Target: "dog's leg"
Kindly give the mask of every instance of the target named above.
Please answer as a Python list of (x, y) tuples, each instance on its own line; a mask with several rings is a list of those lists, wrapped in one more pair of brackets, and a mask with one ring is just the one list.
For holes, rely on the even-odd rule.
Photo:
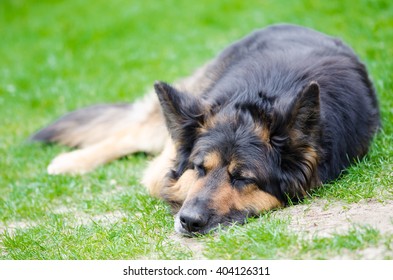
[(164, 126), (160, 127), (156, 126), (146, 126), (142, 124), (128, 127), (127, 131), (119, 132), (118, 134), (106, 139), (91, 146), (66, 153), (58, 155), (50, 164), (47, 169), (49, 174), (82, 174), (90, 171), (98, 166), (126, 155), (140, 151), (155, 153), (159, 152), (166, 140), (166, 130)]
[(48, 167), (48, 174), (82, 174), (90, 171), (98, 166), (126, 155), (140, 151), (151, 153), (159, 153), (163, 148), (167, 140), (168, 136), (167, 130), (160, 110), (155, 95), (134, 103), (133, 109), (125, 119), (113, 120), (113, 124), (116, 128), (109, 131), (107, 136), (92, 144), (82, 146), (83, 148), (59, 155), (52, 161)]
[(142, 180), (142, 184), (146, 187), (151, 195), (157, 197), (161, 197), (161, 190), (164, 185), (165, 177), (170, 170), (173, 164), (173, 159), (174, 161), (176, 155), (175, 148), (171, 139), (168, 139), (166, 143), (162, 153), (149, 163), (148, 167), (145, 169)]

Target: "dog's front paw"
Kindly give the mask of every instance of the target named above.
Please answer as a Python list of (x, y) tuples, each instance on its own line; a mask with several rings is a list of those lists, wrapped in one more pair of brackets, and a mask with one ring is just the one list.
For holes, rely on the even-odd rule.
[(78, 150), (72, 152), (61, 154), (52, 160), (47, 169), (48, 174), (54, 175), (65, 174), (83, 174), (88, 172), (95, 168), (96, 166), (90, 159), (83, 151)]

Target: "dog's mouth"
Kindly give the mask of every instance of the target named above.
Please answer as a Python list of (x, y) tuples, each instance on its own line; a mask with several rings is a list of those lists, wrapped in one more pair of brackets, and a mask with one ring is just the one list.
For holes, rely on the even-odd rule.
[(241, 225), (246, 223), (247, 219), (250, 215), (244, 211), (233, 211), (232, 215), (224, 216), (222, 217), (214, 215), (210, 216), (206, 218), (206, 222), (196, 221), (185, 221), (180, 212), (176, 214), (174, 218), (175, 224), (175, 231), (183, 236), (192, 237), (203, 235), (214, 232), (219, 228), (225, 228), (234, 224)]

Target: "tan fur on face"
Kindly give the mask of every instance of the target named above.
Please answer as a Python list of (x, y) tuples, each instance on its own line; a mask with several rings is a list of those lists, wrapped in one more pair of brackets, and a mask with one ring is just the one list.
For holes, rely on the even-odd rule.
[(166, 197), (170, 199), (171, 201), (175, 201), (181, 203), (185, 201), (191, 189), (195, 188), (195, 186), (197, 182), (197, 176), (195, 171), (193, 170), (187, 170), (179, 179), (174, 186), (170, 188), (170, 193), (165, 193)]
[[(228, 170), (229, 174), (234, 174), (236, 169), (240, 164), (241, 163), (235, 160), (232, 160), (228, 167)], [(244, 169), (242, 169), (240, 173), (240, 176), (247, 178), (254, 178), (255, 174), (250, 170)]]
[(216, 116), (209, 116), (209, 117), (205, 119), (205, 121), (201, 127), (200, 126), (199, 131), (202, 135), (202, 133), (206, 133), (208, 131), (212, 128), (216, 126), (217, 122), (217, 120)]
[(232, 160), (229, 165), (228, 168), (228, 172), (231, 174), (233, 174), (235, 169), (236, 169), (236, 168), (238, 164), (239, 163), (235, 160)]
[(217, 152), (212, 152), (205, 156), (203, 165), (207, 172), (208, 171), (213, 170), (213, 169), (218, 167), (221, 162), (221, 158), (219, 153)]
[(260, 190), (254, 185), (250, 185), (245, 187), (240, 190), (233, 187), (228, 183), (221, 186), (213, 196), (213, 201), (212, 208), (216, 210), (217, 214), (224, 215), (230, 212), (230, 210), (238, 210), (242, 211), (246, 210), (251, 211), (255, 213), (266, 211), (282, 206), (282, 203), (278, 199), (271, 195), (265, 192)]
[(242, 190), (238, 192), (239, 196), (234, 199), (235, 204), (235, 208), (239, 210), (246, 209), (251, 210), (255, 212), (260, 212), (270, 210), (282, 206), (282, 203), (275, 197), (266, 192), (259, 189), (254, 185), (249, 185)]
[(255, 129), (256, 136), (257, 134), (261, 140), (266, 143), (270, 143), (270, 131), (268, 127), (266, 126), (257, 126)]

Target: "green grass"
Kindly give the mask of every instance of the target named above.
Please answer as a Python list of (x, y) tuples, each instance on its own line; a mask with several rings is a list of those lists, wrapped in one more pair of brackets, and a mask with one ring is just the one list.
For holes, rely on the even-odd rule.
[[(332, 202), (356, 203), (366, 198), (388, 203), (393, 200), (393, 59), (393, 4), (389, 1), (277, 1), (200, 1), (196, 2), (172, 0), (152, 1), (86, 1), (70, 0), (64, 1), (2, 0), (0, 7), (0, 259), (188, 259), (199, 257), (174, 237), (173, 220), (165, 203), (148, 196), (138, 179), (149, 157), (142, 155), (131, 156), (103, 167), (85, 176), (47, 176), (45, 167), (55, 155), (67, 149), (62, 147), (33, 145), (25, 142), (29, 135), (67, 111), (94, 103), (132, 101), (149, 89), (155, 80), (172, 81), (187, 74), (213, 56), (227, 44), (245, 35), (254, 29), (278, 22), (287, 22), (305, 25), (342, 38), (352, 46), (367, 65), (379, 95), (384, 129), (374, 141), (370, 154), (350, 169), (338, 180), (315, 192), (304, 203), (311, 203), (319, 197)], [(393, 236), (371, 228), (355, 228), (346, 234), (307, 238), (290, 231), (289, 222), (266, 214), (242, 227), (235, 226), (222, 232), (197, 239), (205, 247), (201, 253), (207, 258), (242, 259), (275, 258), (331, 258), (348, 251), (352, 253), (374, 246), (392, 247)], [(121, 213), (113, 219), (109, 218), (113, 213)]]
[[(344, 234), (337, 234), (335, 233), (328, 237), (314, 236), (310, 238), (304, 238), (288, 230), (288, 223), (282, 220), (266, 215), (253, 223), (241, 228), (235, 227), (229, 230), (221, 232), (220, 236), (211, 236), (207, 243), (210, 249), (207, 254), (208, 258), (219, 259), (277, 259), (281, 258), (288, 259), (324, 259), (338, 257), (349, 252), (355, 252), (365, 248), (377, 246), (381, 244), (385, 241), (387, 247), (391, 241), (388, 237), (382, 236), (379, 231), (370, 227), (354, 227)], [(356, 258), (356, 255), (351, 255), (352, 258)]]

